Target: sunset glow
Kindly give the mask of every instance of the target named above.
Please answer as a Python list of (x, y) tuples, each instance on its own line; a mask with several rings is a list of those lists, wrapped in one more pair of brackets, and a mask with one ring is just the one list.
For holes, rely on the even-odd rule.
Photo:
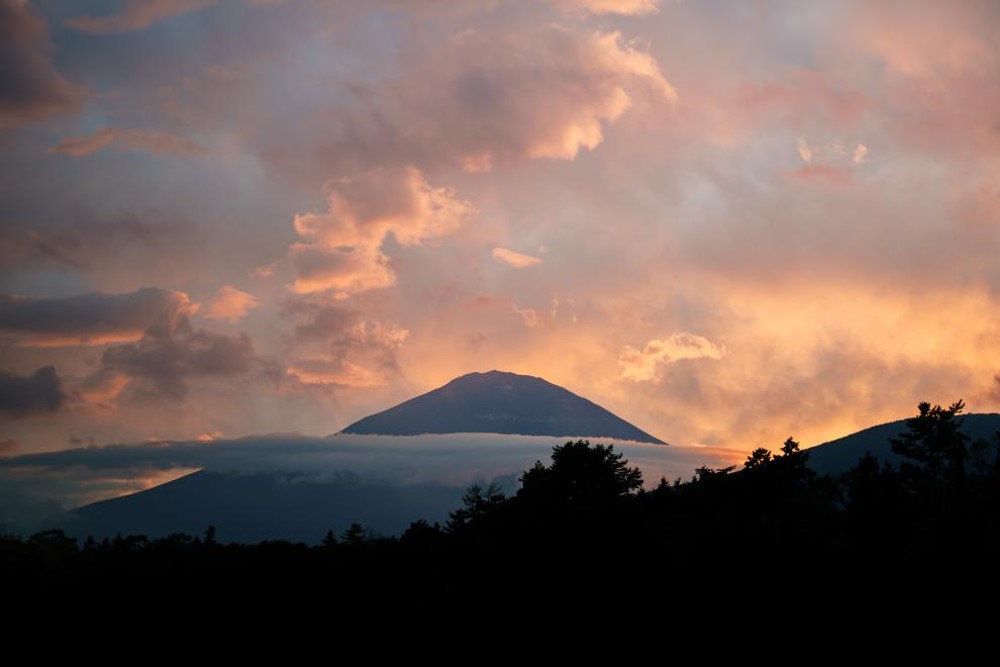
[[(701, 445), (726, 463), (759, 445), (776, 448), (791, 434), (806, 447), (911, 413), (918, 402), (966, 401), (970, 412), (1000, 411), (1000, 12), (992, 2), (690, 2), (679, 0), (429, 0), (356, 2), (352, 0), (0, 0), (3, 82), (0, 117), (0, 457), (155, 439), (203, 442), (285, 431), (318, 437), (472, 371), (499, 369), (543, 378), (588, 398), (674, 446)], [(129, 478), (118, 486), (141, 489), (153, 482)]]

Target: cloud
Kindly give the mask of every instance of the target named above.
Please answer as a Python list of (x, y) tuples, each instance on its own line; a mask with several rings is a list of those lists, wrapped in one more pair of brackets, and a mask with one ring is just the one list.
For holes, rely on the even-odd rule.
[[(866, 52), (878, 56), (889, 72), (909, 77), (939, 81), (994, 67), (997, 63), (997, 55), (991, 39), (996, 22), (995, 6), (988, 2), (964, 2), (942, 3), (924, 0), (900, 5), (875, 3), (862, 5), (853, 16), (853, 30), (847, 34), (849, 40)], [(931, 43), (936, 48), (926, 48)]]
[(499, 247), (495, 247), (492, 251), (492, 257), (499, 261), (515, 268), (524, 268), (536, 265), (542, 263), (542, 259), (540, 258), (520, 253), (507, 249)]
[(866, 145), (862, 144), (858, 144), (854, 149), (852, 155), (852, 164), (861, 164), (867, 161), (868, 153), (868, 149)]
[(124, 0), (124, 6), (118, 14), (94, 17), (88, 16), (67, 20), (66, 24), (75, 29), (94, 34), (109, 34), (136, 31), (145, 29), (156, 23), (178, 16), (198, 11), (219, 4), (220, 0)]
[(102, 372), (115, 372), (137, 381), (147, 393), (173, 398), (183, 398), (187, 392), (187, 381), (192, 378), (221, 378), (226, 379), (249, 374), (258, 368), (258, 362), (251, 339), (244, 333), (228, 336), (194, 329), (185, 318), (170, 329), (150, 329), (140, 341), (107, 348), (101, 358)]
[(804, 137), (800, 136), (797, 141), (797, 146), (798, 152), (802, 160), (807, 164), (812, 162), (813, 156), (813, 151)]
[(61, 407), (65, 399), (61, 381), (53, 366), (47, 366), (37, 370), (32, 376), (19, 376), (0, 372), (0, 415), (17, 418), (31, 415), (55, 412)]
[(25, 0), (0, 0), (0, 129), (16, 127), (53, 116), (76, 113), (81, 107), (85, 94), (84, 89), (69, 82), (54, 68), (50, 55), (51, 49), (48, 27), (43, 17)]
[(260, 150), (269, 165), (284, 176), (311, 181), (317, 173), (352, 174), (369, 165), (418, 164), (425, 168), (448, 165), (476, 174), (531, 159), (573, 160), (581, 151), (593, 150), (604, 141), (605, 129), (638, 104), (655, 108), (675, 105), (679, 97), (651, 55), (617, 32), (584, 31), (561, 27), (548, 21), (527, 21), (516, 25), (486, 24), (457, 31), (416, 51), (392, 78), (375, 87), (360, 83), (343, 90), (331, 110), (302, 119), (299, 133), (278, 127), (273, 135), (282, 141), (264, 140)]
[(654, 14), (658, 12), (661, 0), (549, 0), (558, 7), (567, 10), (582, 10), (595, 14), (606, 14), (639, 15)]
[[(46, 498), (67, 509), (81, 504), (140, 490), (151, 485), (147, 480), (162, 480), (197, 469), (240, 474), (268, 473), (294, 477), (299, 481), (335, 482), (347, 473), (354, 483), (401, 485), (440, 483), (463, 488), (475, 481), (520, 474), (537, 460), (548, 460), (553, 447), (564, 443), (567, 438), (478, 434), (456, 434), (404, 437), (345, 435), (317, 438), (294, 435), (271, 435), (205, 442), (163, 442), (79, 448), (44, 454), (28, 454), (0, 459), (0, 488), (20, 482), (20, 491), (35, 498)], [(619, 442), (614, 447), (643, 472), (646, 484), (651, 487), (660, 479), (690, 478), (701, 465), (719, 466), (733, 462), (733, 453), (710, 448), (694, 448)]]
[(136, 212), (118, 210), (111, 214), (74, 210), (51, 216), (30, 225), (14, 218), (0, 219), (0, 264), (10, 271), (65, 270), (82, 273), (101, 284), (118, 286), (136, 281), (136, 275), (141, 274), (141, 284), (149, 284), (154, 273), (162, 270), (168, 280), (178, 273), (187, 273), (177, 265), (189, 268), (201, 259), (191, 248), (200, 241), (204, 244), (193, 224), (182, 215), (164, 213), (155, 208), (146, 208)]
[(294, 228), (306, 242), (291, 245), (289, 258), (298, 276), (290, 287), (295, 293), (305, 294), (332, 290), (344, 295), (392, 285), (396, 278), (382, 249), (383, 241), (391, 234), (398, 243), (413, 246), (444, 237), (458, 229), (475, 212), (471, 204), (458, 198), (452, 188), (434, 188), (429, 185), (420, 170), (409, 166), (400, 168), (375, 169), (357, 177), (334, 180), (327, 184), (327, 213), (295, 215)]
[(0, 456), (7, 456), (15, 454), (21, 449), (21, 443), (14, 439), (7, 439), (0, 442)]
[(239, 322), (250, 310), (259, 306), (257, 298), (230, 285), (220, 287), (215, 297), (208, 305), (205, 316), (214, 319), (225, 319), (232, 323)]
[(207, 154), (207, 149), (189, 140), (166, 132), (110, 127), (102, 127), (90, 135), (65, 139), (57, 145), (51, 148), (50, 152), (64, 154), (79, 158), (110, 148), (133, 151), (143, 151), (156, 154), (187, 156), (201, 156)]
[(69, 297), (45, 299), (0, 295), (0, 340), (24, 347), (44, 347), (82, 345), (99, 345), (140, 339), (150, 328), (172, 329), (180, 319), (194, 312), (197, 308), (184, 293), (154, 288), (146, 288), (130, 293), (118, 294), (91, 293)]
[(130, 382), (130, 377), (124, 373), (111, 370), (101, 370), (81, 380), (74, 385), (72, 391), (72, 396), (75, 406), (98, 415), (106, 415), (114, 413), (118, 406), (117, 401)]
[(649, 341), (642, 350), (626, 344), (619, 357), (619, 370), (621, 378), (640, 382), (658, 379), (663, 366), (682, 360), (703, 359), (721, 359), (725, 353), (725, 349), (698, 335), (687, 333), (675, 333), (666, 339), (657, 339)]
[(840, 187), (849, 185), (852, 181), (852, 175), (850, 171), (844, 168), (825, 164), (806, 164), (796, 169), (792, 172), (793, 176), (796, 180), (807, 184), (836, 186)]
[(399, 371), (397, 354), (409, 335), (408, 330), (393, 323), (363, 317), (361, 311), (347, 307), (325, 306), (313, 304), (292, 304), (292, 314), (304, 315), (306, 319), (295, 328), (295, 335), (298, 342), (297, 357), (288, 366), (287, 373), (304, 385), (336, 385), (356, 387), (369, 387), (383, 385), (397, 378)]
[(521, 308), (514, 305), (513, 309), (517, 314), (521, 316), (523, 323), (529, 328), (540, 328), (546, 326), (546, 321), (535, 309), (529, 308)]

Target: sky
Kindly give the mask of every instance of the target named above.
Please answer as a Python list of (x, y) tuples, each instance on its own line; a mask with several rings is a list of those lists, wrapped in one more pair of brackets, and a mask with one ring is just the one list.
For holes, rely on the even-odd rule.
[(666, 442), (746, 452), (759, 445), (775, 449), (790, 435), (809, 446), (915, 412), (918, 401), (946, 404), (962, 398), (972, 412), (1000, 411), (1000, 9), (994, 2), (575, 0), (0, 0), (0, 456), (21, 456), (116, 443), (216, 441), (281, 431), (320, 437), (465, 373), (497, 369), (538, 376), (585, 396)]

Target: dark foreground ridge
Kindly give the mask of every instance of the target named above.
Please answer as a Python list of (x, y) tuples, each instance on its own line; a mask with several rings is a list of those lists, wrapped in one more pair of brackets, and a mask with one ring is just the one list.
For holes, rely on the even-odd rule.
[[(888, 443), (901, 462), (895, 467), (867, 454), (842, 476), (819, 475), (809, 467), (810, 453), (789, 437), (777, 452), (761, 447), (751, 452), (741, 468), (700, 468), (690, 481), (661, 481), (645, 490), (641, 473), (611, 447), (578, 440), (554, 448), (548, 465), (539, 461), (522, 473), (518, 490), (509, 496), (497, 484), (470, 486), (444, 524), (415, 520), (400, 537), (379, 537), (357, 523), (338, 534), (329, 529), (319, 545), (289, 542), (223, 543), (211, 525), (198, 537), (179, 533), (155, 540), (140, 535), (82, 542), (56, 530), (28, 537), (0, 536), (0, 571), (9, 603), (41, 600), (49, 610), (54, 599), (121, 600), (134, 591), (137, 582), (153, 582), (162, 590), (211, 590), (210, 610), (217, 612), (219, 603), (261, 609), (261, 600), (302, 598), (349, 600), (352, 612), (367, 601), (380, 612), (399, 609), (408, 620), (427, 613), (429, 599), (448, 611), (475, 609), (477, 621), (485, 611), (540, 611), (606, 611), (645, 599), (682, 601), (671, 606), (684, 616), (740, 611), (740, 621), (766, 604), (784, 604), (788, 612), (843, 616), (838, 599), (871, 601), (851, 614), (936, 613), (942, 608), (962, 610), (971, 592), (992, 600), (1000, 587), (990, 573), (1000, 554), (1000, 434), (976, 442), (962, 432), (961, 401), (947, 408), (925, 404)], [(483, 591), (494, 594), (484, 606)]]
[(540, 378), (493, 370), (485, 373), (471, 373), (455, 379), (441, 387), (349, 425), (341, 432), (356, 434), (407, 435), (462, 433), (490, 433), (545, 436), (604, 438), (661, 444), (668, 444), (634, 426), (602, 407), (563, 388)]

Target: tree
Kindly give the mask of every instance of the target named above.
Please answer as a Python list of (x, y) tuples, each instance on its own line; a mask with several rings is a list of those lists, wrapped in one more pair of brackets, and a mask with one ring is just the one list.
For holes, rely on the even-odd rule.
[(960, 400), (946, 408), (923, 401), (918, 406), (918, 415), (905, 421), (905, 430), (897, 437), (891, 439), (892, 451), (906, 459), (900, 465), (901, 480), (915, 503), (936, 518), (949, 519), (964, 512), (966, 504), (966, 465), (969, 455), (967, 435), (960, 430), (963, 421), (959, 416), (966, 405)]
[(506, 500), (506, 496), (497, 482), (492, 480), (485, 488), (476, 483), (470, 485), (462, 498), (463, 507), (449, 514), (449, 520), (447, 524), (447, 530), (452, 533), (459, 532), (466, 528), (472, 523), (490, 516), (501, 507)]
[(371, 536), (368, 530), (360, 523), (354, 522), (341, 534), (341, 541), (348, 546), (360, 546), (366, 544), (371, 540)]
[(327, 549), (334, 549), (337, 545), (337, 539), (332, 529), (327, 532), (322, 541), (322, 546)]
[(905, 421), (906, 430), (897, 437), (891, 439), (892, 451), (908, 459), (904, 465), (910, 474), (933, 486), (949, 486), (960, 491), (964, 483), (965, 466), (968, 455), (968, 436), (961, 431), (962, 420), (959, 416), (966, 405), (960, 400), (946, 408), (923, 401), (918, 406), (918, 415)]
[(522, 486), (517, 495), (525, 499), (571, 503), (600, 502), (631, 495), (642, 486), (642, 473), (637, 467), (629, 467), (622, 453), (615, 453), (613, 445), (592, 445), (587, 441), (580, 440), (555, 447), (551, 456), (552, 462), (548, 467), (538, 461), (520, 477)]
[(759, 447), (752, 451), (744, 463), (744, 468), (749, 469), (758, 469), (763, 467), (772, 461), (772, 455), (771, 451), (763, 447)]

